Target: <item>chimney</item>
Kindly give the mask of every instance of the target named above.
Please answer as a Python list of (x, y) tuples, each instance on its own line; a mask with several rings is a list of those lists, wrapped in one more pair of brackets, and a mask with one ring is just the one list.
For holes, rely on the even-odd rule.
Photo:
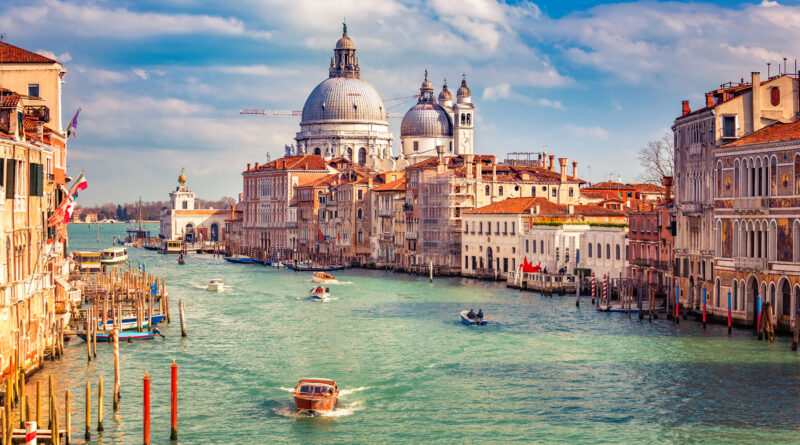
[(538, 167), (542, 167), (543, 166), (542, 159), (542, 154), (539, 154), (538, 156), (537, 165)]
[(251, 168), (251, 164), (249, 163), (247, 163), (247, 170), (248, 172)]
[(664, 176), (661, 181), (663, 186), (666, 188), (665, 195), (665, 201), (669, 202), (670, 201), (672, 200), (672, 193), (673, 177), (669, 176)]
[(573, 168), (572, 175), (574, 178), (577, 178), (577, 167), (578, 163), (577, 161), (573, 161), (572, 164)]
[(714, 106), (714, 102), (713, 93), (709, 92), (705, 94), (706, 100), (706, 107), (712, 107)]
[(555, 155), (549, 155), (549, 167), (548, 165), (549, 170), (554, 172), (555, 171), (555, 167), (554, 163), (555, 159)]
[(257, 161), (254, 165), (254, 169), (255, 169), (257, 170), (259, 165)]
[(492, 159), (492, 181), (494, 184), (497, 180), (497, 174), (496, 170), (497, 164), (497, 160), (494, 156)]
[(436, 146), (437, 155), (438, 159), (437, 162), (439, 165), (443, 164), (444, 160), (443, 158), (444, 152), (444, 147), (442, 146)]
[(472, 178), (473, 170), (474, 159), (474, 155), (472, 154), (464, 154), (464, 156), (465, 170), (466, 170), (465, 174), (468, 179)]
[(231, 204), (231, 217), (232, 219), (235, 218), (235, 205), (233, 204)]
[(546, 167), (548, 156), (546, 151), (543, 151), (541, 155), (541, 159), (540, 164), (541, 167)]
[(568, 205), (568, 214), (570, 215), (574, 215), (574, 211), (575, 209), (573, 204), (569, 204), (571, 205)]
[(560, 181), (563, 183), (567, 181), (567, 169), (566, 171), (567, 166), (568, 158), (559, 158), (560, 170)]
[(751, 72), (752, 81), (751, 85), (752, 121), (752, 131), (755, 132), (761, 128), (761, 91), (760, 72)]
[(682, 103), (682, 116), (684, 116), (688, 115), (691, 111), (688, 100), (683, 100)]
[(37, 136), (40, 140), (44, 140), (44, 123), (40, 121), (37, 121), (36, 125), (37, 131)]

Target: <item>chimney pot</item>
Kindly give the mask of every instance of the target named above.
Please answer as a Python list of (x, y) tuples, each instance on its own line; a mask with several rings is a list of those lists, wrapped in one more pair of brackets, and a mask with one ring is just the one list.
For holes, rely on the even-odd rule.
[(706, 107), (712, 107), (714, 106), (714, 102), (713, 93), (709, 92), (705, 94), (706, 100)]
[(690, 107), (689, 102), (688, 100), (683, 100), (682, 103), (682, 116), (684, 116), (688, 115), (691, 111)]
[(251, 168), (251, 164), (249, 163), (247, 163), (247, 170), (249, 171)]
[(567, 168), (568, 158), (559, 158), (560, 170), (560, 181), (563, 183), (567, 181)]
[(752, 72), (751, 77), (752, 85), (751, 83), (752, 123), (752, 131), (755, 132), (761, 128), (761, 91), (760, 72)]
[(549, 170), (554, 172), (555, 170), (554, 162), (555, 160), (555, 155), (548, 155), (549, 159), (549, 167), (548, 165)]
[(572, 164), (573, 168), (572, 175), (574, 178), (577, 178), (577, 167), (578, 163), (577, 161), (573, 161)]

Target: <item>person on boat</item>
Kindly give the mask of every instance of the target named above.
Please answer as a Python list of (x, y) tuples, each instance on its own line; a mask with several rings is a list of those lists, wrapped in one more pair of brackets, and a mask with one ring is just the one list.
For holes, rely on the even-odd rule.
[(329, 293), (329, 287), (326, 287), (325, 290), (326, 293)]
[(477, 316), (476, 315), (473, 309), (470, 309), (467, 315), (468, 319), (473, 319)]
[(483, 313), (482, 309), (479, 308), (479, 310), (477, 314), (476, 318), (482, 320), (484, 316)]

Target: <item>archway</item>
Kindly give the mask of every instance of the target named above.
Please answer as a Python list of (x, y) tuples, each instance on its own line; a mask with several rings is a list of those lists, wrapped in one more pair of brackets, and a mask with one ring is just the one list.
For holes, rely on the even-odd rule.
[(783, 279), (781, 287), (781, 314), (787, 316), (791, 316), (791, 288), (788, 280)]
[(492, 249), (491, 247), (487, 247), (487, 257), (488, 269), (492, 269), (493, 267), (493, 256)]
[(358, 164), (362, 165), (366, 165), (367, 154), (367, 150), (363, 147), (361, 147), (358, 152)]
[(321, 149), (319, 147), (315, 147), (317, 148), (314, 148), (314, 155), (319, 155), (317, 156), (321, 155)]
[(745, 300), (745, 308), (748, 300), (751, 302), (752, 306), (753, 322), (753, 326), (756, 327), (756, 318), (759, 312), (757, 297), (759, 293), (759, 284), (755, 276), (750, 276), (747, 282)]
[(217, 223), (215, 223), (210, 226), (210, 241), (216, 242), (218, 239), (219, 228)]
[(187, 242), (193, 242), (194, 240), (194, 227), (192, 223), (190, 223), (185, 226), (184, 236), (184, 240)]

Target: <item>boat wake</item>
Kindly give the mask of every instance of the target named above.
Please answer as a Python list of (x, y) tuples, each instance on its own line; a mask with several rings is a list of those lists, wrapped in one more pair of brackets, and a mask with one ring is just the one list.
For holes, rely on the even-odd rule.
[(319, 412), (310, 412), (297, 410), (294, 406), (289, 405), (273, 408), (273, 412), (277, 415), (288, 418), (297, 419), (313, 417), (336, 418), (350, 415), (362, 409), (361, 402), (355, 402), (348, 405), (337, 404), (337, 408), (329, 411)]
[(339, 396), (341, 397), (365, 390), (372, 388), (370, 387), (357, 387), (359, 388), (349, 389), (340, 389)]

